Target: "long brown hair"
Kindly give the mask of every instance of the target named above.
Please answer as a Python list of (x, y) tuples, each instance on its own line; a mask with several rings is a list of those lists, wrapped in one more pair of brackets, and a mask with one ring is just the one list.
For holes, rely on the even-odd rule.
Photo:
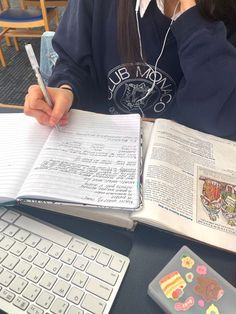
[[(118, 0), (118, 40), (121, 56), (124, 62), (131, 62), (140, 61), (139, 45), (138, 38), (137, 29), (134, 10), (135, 4), (135, 0)], [(221, 20), (228, 26), (232, 28), (236, 29), (236, 0), (196, 0), (198, 6), (200, 11), (201, 15), (207, 19), (213, 21)]]

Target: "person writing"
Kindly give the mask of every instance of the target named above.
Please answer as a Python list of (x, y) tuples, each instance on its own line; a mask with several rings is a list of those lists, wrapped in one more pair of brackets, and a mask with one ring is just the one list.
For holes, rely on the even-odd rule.
[(53, 40), (53, 46), (59, 57), (49, 82), (48, 92), (53, 103), (53, 109), (48, 106), (43, 97), (42, 93), (37, 85), (30, 86), (25, 102), (24, 110), (27, 115), (33, 116), (42, 124), (53, 126), (68, 123), (68, 112), (72, 107), (90, 111), (112, 114), (140, 113), (142, 117), (171, 119), (196, 129), (224, 137), (229, 137), (236, 133), (236, 0), (230, 0), (75, 0), (70, 0)]

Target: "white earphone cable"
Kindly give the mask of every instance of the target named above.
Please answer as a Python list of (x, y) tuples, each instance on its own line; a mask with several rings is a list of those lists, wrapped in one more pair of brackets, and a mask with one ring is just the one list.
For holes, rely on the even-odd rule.
[[(174, 12), (172, 16), (170, 24), (165, 35), (160, 53), (156, 60), (154, 68), (154, 79), (152, 85), (148, 90), (146, 94), (141, 98), (137, 101), (139, 102), (143, 101), (146, 97), (148, 97), (155, 87), (156, 81), (157, 72), (156, 74), (157, 66), (163, 54), (165, 47), (168, 35), (170, 31), (171, 27), (172, 23), (173, 24), (175, 16), (176, 16), (176, 12), (179, 6), (180, 2), (178, 2), (174, 10)], [(138, 16), (139, 8), (136, 7), (135, 12), (137, 28), (139, 43), (140, 52), (140, 56), (144, 64), (146, 64), (149, 68), (153, 69), (152, 68), (150, 64), (146, 63), (143, 57), (143, 51), (141, 39), (141, 34), (140, 29)], [(142, 111), (140, 107), (140, 111), (142, 112), (142, 116), (144, 116)]]

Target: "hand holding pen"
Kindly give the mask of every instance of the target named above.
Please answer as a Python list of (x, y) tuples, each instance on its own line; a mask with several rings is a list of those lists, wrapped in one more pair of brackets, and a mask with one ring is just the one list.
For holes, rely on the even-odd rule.
[(38, 85), (32, 85), (29, 89), (25, 99), (24, 110), (25, 114), (35, 117), (39, 123), (50, 126), (63, 125), (67, 124), (68, 121), (67, 114), (72, 104), (73, 100), (73, 93), (67, 90), (60, 88), (54, 88), (46, 87), (40, 72), (38, 63), (31, 45), (26, 45), (25, 47), (32, 67), (35, 73), (37, 79)]

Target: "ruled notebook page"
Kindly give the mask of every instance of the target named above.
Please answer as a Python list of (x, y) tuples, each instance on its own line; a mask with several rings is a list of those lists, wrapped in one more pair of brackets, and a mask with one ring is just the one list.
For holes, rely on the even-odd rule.
[(38, 159), (20, 192), (20, 197), (41, 199), (56, 200), (98, 206), (105, 206), (128, 209), (135, 209), (139, 207), (140, 199), (140, 123), (141, 125), (140, 116), (136, 114), (132, 115), (104, 115), (72, 110), (68, 125), (60, 129), (59, 133), (55, 128), (52, 132)]
[(14, 200), (24, 180), (32, 166), (51, 130), (52, 129), (39, 125), (33, 118), (25, 116), (23, 113), (4, 113), (0, 115), (0, 201), (1, 203)]

